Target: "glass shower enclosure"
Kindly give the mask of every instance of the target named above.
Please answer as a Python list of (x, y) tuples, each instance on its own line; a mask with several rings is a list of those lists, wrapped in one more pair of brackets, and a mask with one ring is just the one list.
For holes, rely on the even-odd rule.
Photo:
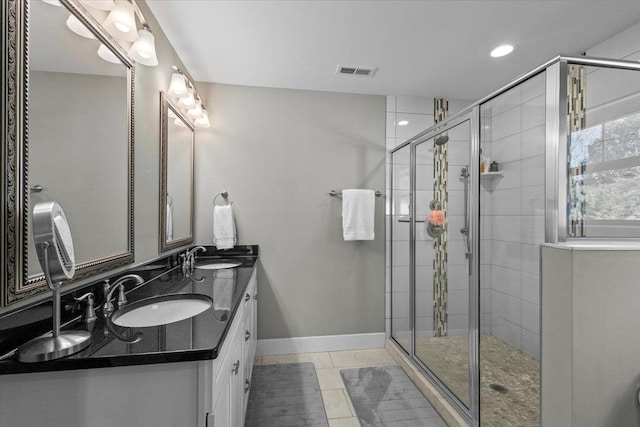
[(538, 426), (541, 422), (540, 403), (541, 342), (539, 245), (578, 239), (640, 237), (640, 192), (634, 202), (624, 203), (640, 184), (640, 63), (581, 57), (557, 57), (454, 116), (427, 129), (391, 151), (390, 249), (391, 253), (391, 338), (470, 425)]

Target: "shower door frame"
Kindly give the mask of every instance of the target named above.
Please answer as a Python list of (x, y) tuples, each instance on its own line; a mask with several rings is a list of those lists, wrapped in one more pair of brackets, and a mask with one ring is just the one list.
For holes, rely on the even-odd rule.
[[(472, 108), (465, 110), (464, 114), (458, 114), (433, 126), (391, 150), (392, 155), (408, 145), (410, 146), (410, 176), (409, 245), (409, 278), (410, 308), (409, 306), (410, 346), (411, 352), (407, 355), (444, 397), (470, 425), (476, 426), (480, 411), (479, 332), (479, 272), (480, 256), (479, 223), (480, 181), (479, 154), (480, 132), (479, 122), (480, 118), (480, 107), (477, 105)], [(469, 383), (469, 408), (416, 356), (415, 300), (416, 270), (415, 252), (416, 242), (415, 234), (416, 202), (416, 147), (440, 134), (456, 127), (466, 121), (469, 121), (469, 178), (467, 198), (467, 213), (469, 221), (469, 233), (467, 237), (470, 250), (468, 262), (469, 311), (468, 309), (469, 369), (468, 377)], [(391, 334), (391, 339), (398, 343)], [(406, 351), (400, 344), (401, 350)]]

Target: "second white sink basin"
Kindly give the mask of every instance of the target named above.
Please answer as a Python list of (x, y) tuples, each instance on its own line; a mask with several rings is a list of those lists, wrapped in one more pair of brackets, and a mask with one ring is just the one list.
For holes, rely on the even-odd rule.
[(190, 293), (192, 294), (171, 294), (148, 298), (132, 303), (118, 310), (112, 315), (111, 320), (115, 325), (126, 327), (149, 327), (162, 325), (180, 321), (197, 315), (203, 312), (212, 306), (213, 301), (209, 296)]
[(203, 263), (195, 266), (196, 269), (214, 270), (221, 269), (225, 269), (237, 267), (243, 264), (240, 262), (206, 262), (208, 263)]

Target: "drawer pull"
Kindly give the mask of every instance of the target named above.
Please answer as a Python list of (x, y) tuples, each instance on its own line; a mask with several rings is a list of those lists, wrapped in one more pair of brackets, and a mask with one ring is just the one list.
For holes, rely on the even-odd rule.
[(245, 341), (248, 341), (250, 339), (251, 335), (251, 334), (247, 329), (245, 332)]
[(245, 380), (245, 390), (244, 388), (245, 393), (249, 392), (251, 385), (250, 381), (248, 380), (249, 379)]
[(251, 298), (251, 296), (247, 293), (245, 296), (245, 302), (250, 300)]
[(239, 371), (240, 362), (238, 359), (233, 365), (232, 372), (235, 375), (237, 375)]

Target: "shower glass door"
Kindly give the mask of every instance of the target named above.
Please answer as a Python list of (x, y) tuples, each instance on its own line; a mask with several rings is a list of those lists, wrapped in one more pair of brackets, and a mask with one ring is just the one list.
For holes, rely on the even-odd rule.
[(410, 170), (410, 145), (406, 145), (392, 154), (392, 194), (390, 210), (391, 245), (391, 302), (392, 306), (391, 329), (391, 335), (402, 348), (409, 354), (411, 353), (411, 346), (410, 279)]
[(415, 183), (414, 187), (415, 205), (414, 223), (415, 233), (415, 296), (414, 300), (415, 320), (415, 355), (442, 385), (469, 410), (470, 406), (470, 327), (470, 254), (469, 171), (471, 143), (470, 132), (470, 120), (468, 116), (428, 139), (415, 145)]

